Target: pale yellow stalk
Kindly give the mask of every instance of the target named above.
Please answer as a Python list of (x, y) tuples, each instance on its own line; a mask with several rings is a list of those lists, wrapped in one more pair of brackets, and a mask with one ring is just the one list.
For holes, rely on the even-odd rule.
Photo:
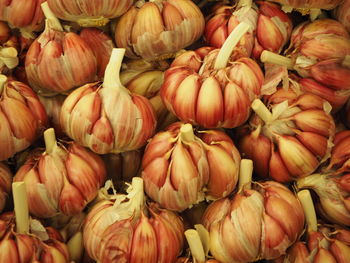
[(270, 122), (272, 119), (272, 114), (262, 101), (260, 99), (256, 99), (252, 102), (251, 107), (258, 116), (266, 123)]
[(230, 34), (226, 40), (221, 48), (215, 61), (214, 69), (221, 69), (226, 67), (232, 52), (241, 39), (244, 35), (250, 28), (249, 24), (245, 23), (246, 22), (241, 22)]
[(50, 129), (45, 130), (44, 135), (45, 145), (46, 149), (46, 153), (51, 154), (54, 149), (57, 145), (56, 137), (55, 136), (55, 132), (53, 128), (48, 128)]
[(253, 161), (249, 159), (242, 159), (240, 164), (240, 168), (239, 185), (238, 189), (250, 189), (251, 187), (252, 178), (253, 168)]
[(16, 232), (20, 234), (28, 234), (29, 232), (29, 213), (28, 206), (26, 189), (25, 182), (14, 182), (12, 185), (13, 198), (16, 223)]
[(123, 58), (124, 58), (125, 50), (124, 48), (114, 48), (112, 51), (110, 59), (108, 64), (107, 64), (104, 76), (103, 87), (106, 88), (116, 88), (125, 92), (129, 92), (128, 91), (122, 84), (120, 80), (120, 74)]
[(79, 231), (67, 242), (67, 246), (69, 251), (70, 256), (71, 257), (69, 258), (75, 262), (81, 262), (81, 260), (83, 253), (84, 249), (83, 244), (83, 237), (81, 232)]
[(310, 194), (309, 190), (303, 190), (297, 193), (298, 197), (298, 198), (302, 204), (306, 220), (308, 232), (313, 232), (317, 231), (317, 219), (315, 210), (312, 198)]
[(181, 126), (180, 131), (181, 140), (184, 142), (190, 142), (194, 141), (195, 134), (194, 136), (194, 134), (192, 125), (188, 123)]
[(237, 7), (243, 7), (247, 6), (250, 7), (252, 6), (252, 2), (254, 1), (250, 0), (240, 0), (237, 5)]
[(291, 59), (274, 53), (266, 50), (264, 50), (261, 55), (260, 58), (261, 62), (266, 63), (274, 64), (282, 66), (286, 66), (289, 70), (293, 70), (294, 66), (292, 61)]
[(199, 235), (197, 231), (193, 229), (190, 229), (185, 231), (185, 236), (189, 245), (189, 246), (192, 256), (194, 259), (196, 263), (204, 263), (205, 261), (205, 255), (203, 246)]
[(53, 13), (48, 5), (47, 1), (41, 4), (41, 6), (42, 10), (46, 18), (46, 25), (47, 27), (47, 23), (52, 29), (59, 31), (63, 31), (63, 28), (60, 23), (58, 19)]

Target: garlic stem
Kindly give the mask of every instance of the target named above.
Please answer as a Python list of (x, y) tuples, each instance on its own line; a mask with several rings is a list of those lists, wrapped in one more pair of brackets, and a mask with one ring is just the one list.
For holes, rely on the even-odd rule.
[(18, 54), (17, 50), (13, 47), (5, 47), (7, 48), (2, 48), (0, 51), (0, 58), (6, 66), (7, 68), (12, 69), (16, 67), (19, 63), (19, 60), (17, 56)]
[(249, 159), (242, 159), (240, 165), (239, 185), (238, 189), (243, 189), (244, 186), (244, 189), (251, 189), (252, 176), (253, 170), (253, 161)]
[(309, 190), (303, 190), (297, 193), (298, 197), (298, 198), (302, 204), (306, 220), (308, 231), (309, 232), (313, 232), (317, 231), (317, 219), (315, 210), (312, 198), (311, 197)]
[(26, 189), (25, 182), (14, 182), (12, 185), (13, 196), (16, 225), (16, 232), (20, 234), (28, 234), (29, 232), (29, 213), (28, 206)]
[(56, 137), (55, 136), (55, 132), (53, 128), (50, 128), (46, 130), (45, 129), (44, 136), (46, 150), (46, 153), (50, 154), (57, 145)]
[(245, 23), (246, 22), (241, 22), (230, 34), (226, 40), (221, 48), (215, 61), (214, 69), (219, 70), (217, 69), (225, 68), (234, 49), (238, 43), (244, 35), (250, 28), (249, 24)]
[(83, 253), (83, 239), (82, 234), (80, 231), (76, 233), (75, 234), (67, 243), (67, 245), (71, 260), (75, 261), (76, 262), (81, 262), (81, 260)]
[(350, 68), (350, 55), (349, 55), (345, 56), (345, 57), (342, 63), (342, 66), (349, 68)]
[(252, 102), (251, 107), (258, 116), (266, 123), (270, 122), (272, 119), (272, 114), (262, 101), (260, 99), (256, 99)]
[(107, 65), (104, 76), (103, 86), (106, 88), (116, 88), (123, 87), (120, 80), (120, 73), (121, 67), (125, 52), (125, 48), (113, 48), (109, 62)]
[(202, 244), (205, 255), (206, 256), (208, 256), (210, 241), (210, 236), (208, 230), (201, 224), (197, 224), (194, 226), (197, 232), (198, 233), (201, 240), (201, 244)]
[(202, 243), (199, 235), (197, 231), (193, 229), (190, 229), (185, 231), (185, 236), (189, 245), (190, 250), (193, 258), (194, 258), (196, 263), (204, 263), (205, 261), (205, 255)]
[[(143, 179), (139, 177), (134, 177), (130, 186), (128, 187), (127, 192), (128, 194), (115, 202), (113, 206), (117, 209), (114, 211), (118, 214), (120, 210), (120, 220), (125, 219), (131, 216), (133, 216), (134, 220), (137, 220), (140, 216), (145, 204), (145, 199), (144, 186)], [(123, 200), (129, 200), (124, 202)]]
[(322, 10), (318, 8), (312, 8), (308, 11), (310, 12), (309, 16), (310, 14), (310, 20), (313, 21), (317, 19), (318, 17), (322, 15)]
[(7, 81), (7, 76), (2, 74), (0, 74), (0, 94), (1, 94), (5, 85)]
[(252, 6), (252, 2), (254, 1), (251, 0), (240, 0), (237, 5), (239, 7), (249, 6), (250, 7)]
[(53, 13), (48, 5), (48, 3), (47, 2), (43, 2), (41, 5), (42, 10), (46, 18), (46, 26), (48, 26), (49, 24), (50, 28), (51, 28), (58, 31), (63, 31), (63, 29), (59, 21), (55, 15)]
[(277, 64), (275, 65), (285, 66), (290, 70), (292, 70), (294, 67), (293, 63), (291, 59), (274, 53), (266, 50), (264, 50), (261, 55), (260, 58), (261, 62), (266, 63)]
[(195, 134), (194, 136), (193, 128), (191, 124), (187, 123), (188, 124), (183, 124), (180, 129), (180, 136), (182, 141), (188, 143), (194, 141)]
[(22, 37), (29, 39), (34, 39), (32, 40), (36, 39), (36, 36), (34, 32), (33, 31), (26, 28), (20, 28), (19, 31), (20, 29), (20, 33)]

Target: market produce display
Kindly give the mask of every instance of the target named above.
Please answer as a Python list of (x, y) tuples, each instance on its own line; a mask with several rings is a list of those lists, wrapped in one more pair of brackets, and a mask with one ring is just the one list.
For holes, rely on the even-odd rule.
[(0, 0), (0, 263), (323, 263), (350, 263), (350, 0)]

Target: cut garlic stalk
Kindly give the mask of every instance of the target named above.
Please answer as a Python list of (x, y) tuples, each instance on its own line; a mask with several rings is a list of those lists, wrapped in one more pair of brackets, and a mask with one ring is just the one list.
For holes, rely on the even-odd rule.
[(81, 259), (83, 254), (84, 248), (83, 243), (83, 239), (82, 232), (77, 232), (67, 243), (68, 248), (71, 260), (75, 262), (81, 262)]
[(199, 234), (196, 230), (192, 229), (188, 229), (190, 230), (185, 231), (185, 236), (189, 245), (191, 252), (192, 255), (195, 260), (195, 262), (200, 263), (204, 263), (205, 261), (205, 254), (204, 250)]
[(272, 121), (272, 114), (269, 110), (260, 99), (256, 99), (252, 102), (251, 107), (258, 116), (266, 123)]
[(297, 193), (299, 199), (301, 203), (305, 214), (308, 231), (309, 232), (316, 232), (317, 230), (317, 219), (315, 210), (314, 206), (309, 190), (303, 190)]
[(20, 234), (28, 234), (29, 232), (29, 215), (27, 197), (25, 182), (14, 182), (12, 185), (13, 196), (14, 202), (14, 206), (16, 222), (16, 232)]
[(266, 63), (276, 64), (281, 66), (285, 66), (290, 70), (294, 69), (294, 65), (291, 59), (274, 53), (266, 50), (264, 50), (261, 55), (260, 58), (261, 62)]
[(183, 142), (190, 142), (194, 141), (194, 136), (193, 128), (191, 124), (185, 124), (181, 126), (180, 131), (180, 135)]
[(44, 136), (46, 150), (46, 153), (50, 154), (57, 145), (56, 137), (55, 136), (55, 132), (53, 128), (50, 128), (46, 130), (45, 129)]
[(48, 23), (51, 28), (58, 31), (63, 31), (63, 28), (57, 17), (55, 16), (48, 5), (47, 1), (41, 4), (41, 6), (42, 10), (46, 18), (46, 23)]
[(253, 168), (253, 164), (252, 160), (248, 159), (243, 159), (241, 160), (240, 169), (239, 185), (238, 189), (242, 189), (242, 188), (246, 189), (250, 189), (251, 187), (252, 178)]
[(219, 53), (215, 61), (214, 69), (218, 69), (225, 68), (228, 62), (232, 52), (236, 46), (244, 35), (250, 28), (249, 24), (245, 23), (246, 22), (241, 22), (230, 34), (226, 40), (221, 48)]

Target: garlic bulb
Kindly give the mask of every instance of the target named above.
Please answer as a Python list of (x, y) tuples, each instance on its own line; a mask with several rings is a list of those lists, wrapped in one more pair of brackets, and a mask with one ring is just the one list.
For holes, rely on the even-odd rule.
[(96, 59), (92, 50), (89, 46), (80, 36), (75, 33), (71, 32), (66, 33), (57, 19), (52, 13), (45, 2), (42, 6), (47, 18), (44, 32), (32, 43), (27, 53), (25, 61), (25, 69), (29, 83), (33, 89), (42, 94), (49, 95), (66, 92), (72, 89), (95, 80), (97, 71), (97, 64)]
[(297, 181), (297, 188), (306, 188), (314, 190), (319, 198), (319, 204), (317, 207), (320, 214), (329, 221), (341, 225), (350, 226), (350, 158), (349, 160), (350, 130), (345, 130), (347, 131), (338, 132), (335, 136), (334, 142), (329, 163), (327, 167), (325, 167), (318, 173), (310, 175)]
[(303, 205), (306, 217), (307, 227), (305, 240), (297, 241), (293, 246), (288, 249), (287, 253), (273, 262), (278, 263), (307, 263), (311, 262), (314, 263), (335, 262), (344, 263), (350, 261), (350, 234), (349, 230), (327, 224), (323, 224), (322, 222), (318, 223), (317, 220), (314, 207), (312, 201), (311, 196), (308, 190), (303, 190), (298, 193), (298, 196)]
[(204, 199), (204, 195), (208, 199), (217, 199), (228, 196), (234, 189), (237, 183), (240, 158), (240, 154), (229, 137), (224, 132), (216, 130), (206, 130), (195, 132), (190, 124), (178, 123), (173, 123), (166, 131), (157, 133), (151, 140), (147, 146), (142, 161), (142, 177), (145, 183), (145, 191), (152, 199), (160, 204), (164, 208), (176, 211), (181, 211)]
[(0, 75), (0, 94), (1, 98), (0, 103), (0, 120), (1, 124), (0, 135), (1, 148), (0, 155), (0, 160), (6, 160), (16, 153), (25, 149), (33, 143), (42, 132), (47, 124), (47, 116), (44, 108), (37, 96), (30, 87), (21, 82), (9, 80), (4, 75)]
[(248, 160), (242, 160), (240, 180), (240, 189), (232, 199), (228, 198), (224, 198), (211, 203), (204, 214), (202, 221), (210, 235), (210, 251), (214, 258), (223, 263), (242, 263), (255, 261), (259, 259), (273, 259), (278, 257), (285, 253), (286, 249), (294, 243), (302, 232), (304, 224), (304, 213), (301, 204), (295, 196), (288, 188), (283, 185), (273, 181), (268, 181), (255, 183), (251, 183), (252, 162)]
[(255, 43), (253, 51), (253, 55), (255, 59), (259, 60), (263, 50), (271, 51), (276, 53), (280, 53), (289, 40), (291, 35), (293, 26), (292, 21), (286, 13), (284, 13), (278, 5), (265, 1), (257, 1), (258, 8), (258, 16), (256, 30), (256, 36)]
[(242, 37), (237, 45), (233, 51), (233, 58), (237, 59), (241, 57), (250, 57), (254, 46), (254, 41), (258, 19), (258, 13), (256, 9), (252, 7), (252, 0), (241, 0), (234, 6), (226, 5), (222, 4), (221, 6), (215, 8), (212, 13), (208, 18), (205, 26), (204, 37), (207, 43), (211, 46), (217, 48), (221, 48), (225, 41), (233, 30), (237, 27), (239, 23), (244, 22), (250, 25), (249, 30)]
[(187, 47), (198, 39), (203, 32), (205, 23), (203, 15), (198, 7), (191, 0), (159, 0), (150, 2), (140, 1), (136, 5), (132, 6), (118, 21), (115, 30), (115, 41), (118, 48), (126, 48), (126, 56), (132, 58), (143, 58), (149, 60), (153, 60), (157, 58), (166, 57), (175, 53), (181, 49)]
[[(155, 262), (164, 263), (174, 262), (181, 250), (183, 245), (184, 239), (183, 235), (184, 229), (182, 221), (175, 213), (162, 209), (158, 208), (156, 204), (150, 204), (147, 208), (145, 205), (145, 198), (143, 190), (143, 182), (141, 178), (135, 177), (127, 190), (127, 194), (116, 194), (108, 195), (106, 191), (101, 201), (94, 205), (87, 216), (83, 229), (84, 245), (91, 258), (102, 263), (132, 262), (153, 263)], [(107, 191), (109, 187), (104, 189)]]
[(73, 91), (66, 99), (62, 107), (60, 121), (65, 133), (74, 140), (99, 154), (116, 153), (133, 150), (141, 148), (154, 133), (156, 126), (156, 118), (152, 107), (148, 100), (142, 96), (132, 93), (123, 86), (120, 81), (119, 76), (121, 65), (124, 55), (125, 49), (113, 49), (111, 57), (106, 69), (103, 83), (98, 82), (87, 84)]
[(85, 0), (76, 1), (66, 0), (47, 0), (48, 4), (55, 15), (59, 18), (65, 20), (76, 22), (81, 26), (88, 27), (94, 27), (103, 26), (109, 22), (109, 20), (120, 16), (127, 11), (132, 4), (132, 0)]
[[(287, 54), (290, 58), (281, 56), (265, 50), (262, 54), (260, 58), (262, 62), (277, 64), (286, 67), (291, 70), (296, 70), (301, 77), (306, 78), (311, 78), (324, 87), (326, 94), (335, 91), (341, 91), (344, 96), (349, 96), (350, 84), (350, 41), (349, 34), (344, 27), (338, 21), (330, 19), (319, 19), (313, 22), (307, 22), (299, 24), (293, 31), (291, 38), (291, 44), (288, 50)], [(343, 105), (335, 104), (338, 108)], [(312, 88), (307, 89), (312, 92)], [(327, 95), (323, 96), (327, 100)], [(345, 104), (346, 98), (343, 101)]]
[(6, 21), (13, 27), (20, 28), (23, 33), (27, 33), (30, 37), (32, 31), (39, 31), (43, 29), (44, 23), (44, 15), (39, 5), (46, 0), (12, 0), (10, 1), (2, 1), (0, 4), (0, 20)]
[(258, 175), (265, 178), (269, 176), (280, 182), (287, 182), (300, 177), (304, 177), (311, 174), (317, 169), (319, 165), (327, 160), (330, 152), (335, 131), (335, 126), (333, 118), (329, 113), (330, 109), (329, 105), (326, 101), (315, 95), (308, 93), (301, 93), (298, 84), (291, 82), (288, 89), (279, 88), (274, 94), (265, 97), (266, 107), (261, 101), (257, 100), (253, 102), (252, 107), (256, 114), (252, 115), (248, 125), (241, 127), (238, 132), (239, 140), (239, 148), (243, 155), (253, 160)]
[(27, 191), (29, 208), (30, 213), (38, 217), (45, 218), (49, 218), (61, 213), (68, 215), (74, 215), (82, 212), (86, 205), (96, 197), (99, 189), (104, 183), (106, 172), (104, 164), (99, 156), (86, 149), (74, 142), (69, 142), (65, 144), (57, 142), (55, 137), (54, 130), (51, 128), (45, 131), (44, 135), (46, 147), (45, 151), (39, 149), (29, 156), (25, 163), (17, 172), (14, 178), (15, 182), (25, 181), (28, 187)]
[(165, 73), (164, 82), (161, 88), (161, 96), (164, 103), (167, 108), (182, 121), (201, 126), (205, 128), (233, 128), (242, 124), (249, 118), (250, 112), (250, 105), (252, 101), (260, 96), (260, 91), (264, 77), (260, 68), (256, 62), (249, 58), (243, 57), (235, 61), (230, 60), (232, 51), (240, 39), (249, 29), (249, 25), (242, 21), (232, 32), (221, 49), (208, 50), (203, 60), (202, 54), (197, 51), (189, 51), (181, 55), (174, 60), (171, 66)]

